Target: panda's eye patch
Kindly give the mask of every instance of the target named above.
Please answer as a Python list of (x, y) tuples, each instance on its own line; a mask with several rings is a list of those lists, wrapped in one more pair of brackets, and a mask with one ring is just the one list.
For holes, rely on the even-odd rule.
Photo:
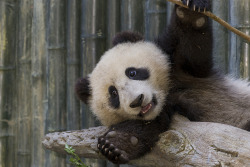
[(117, 89), (116, 90), (115, 86), (110, 86), (108, 92), (109, 90), (110, 98), (109, 99), (110, 105), (116, 109), (119, 108), (120, 105), (119, 96)]
[(127, 77), (133, 80), (144, 80), (148, 79), (150, 75), (148, 70), (145, 68), (138, 68), (130, 67), (126, 69), (125, 73)]

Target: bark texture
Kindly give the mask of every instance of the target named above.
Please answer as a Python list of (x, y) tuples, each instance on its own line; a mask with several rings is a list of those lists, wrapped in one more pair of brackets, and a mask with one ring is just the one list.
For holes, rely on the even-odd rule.
[[(156, 147), (147, 155), (139, 159), (131, 161), (130, 164), (140, 166), (152, 166), (156, 167), (175, 166), (182, 166), (211, 167), (231, 166), (239, 167), (250, 166), (250, 133), (241, 129), (226, 125), (214, 123), (202, 122), (191, 122), (180, 116), (176, 115), (169, 131), (162, 133)], [(74, 148), (79, 156), (91, 158), (105, 158), (98, 152), (97, 145), (97, 138), (107, 130), (107, 127), (100, 126), (98, 127), (80, 130), (76, 131), (58, 132), (47, 134), (43, 142), (44, 147), (62, 154), (66, 154), (64, 148), (66, 143)]]

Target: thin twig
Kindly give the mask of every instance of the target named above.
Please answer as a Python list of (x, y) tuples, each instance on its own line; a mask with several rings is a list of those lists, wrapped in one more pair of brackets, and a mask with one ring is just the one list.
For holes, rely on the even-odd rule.
[[(206, 12), (199, 12), (209, 17), (219, 23), (226, 28), (231, 31), (243, 38), (249, 42), (250, 42), (250, 36), (244, 33), (233, 27), (225, 21), (222, 19), (218, 17), (212, 13), (208, 11), (204, 11)], [(183, 7), (188, 8), (187, 6), (183, 4), (180, 0), (167, 0), (169, 1)]]

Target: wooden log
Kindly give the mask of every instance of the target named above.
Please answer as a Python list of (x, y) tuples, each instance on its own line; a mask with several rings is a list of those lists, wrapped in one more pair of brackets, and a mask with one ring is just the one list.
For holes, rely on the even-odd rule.
[[(175, 116), (172, 124), (170, 130), (161, 134), (160, 139), (154, 149), (150, 153), (139, 159), (133, 160), (129, 163), (138, 166), (152, 166), (156, 167), (175, 166), (194, 166), (198, 167), (225, 166), (240, 166), (242, 167), (250, 165), (250, 133), (241, 129), (227, 125), (207, 122), (189, 122), (186, 118), (179, 116)], [(47, 134), (43, 142), (44, 147), (51, 150), (59, 153), (66, 154), (64, 148), (66, 143), (74, 148), (79, 156), (91, 158), (104, 158), (99, 152), (96, 146), (97, 144), (97, 138), (107, 130), (107, 127), (100, 126), (93, 128), (80, 130), (76, 131), (58, 132)]]

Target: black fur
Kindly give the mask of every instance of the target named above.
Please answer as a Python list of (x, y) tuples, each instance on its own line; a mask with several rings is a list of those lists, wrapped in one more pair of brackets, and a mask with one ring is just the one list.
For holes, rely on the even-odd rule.
[(113, 46), (115, 46), (121, 43), (129, 42), (134, 43), (140, 41), (142, 41), (144, 39), (142, 35), (138, 33), (130, 32), (121, 32), (123, 33), (118, 33), (113, 40)]
[(82, 78), (78, 79), (77, 83), (75, 85), (75, 91), (79, 99), (83, 101), (86, 105), (88, 102), (88, 98), (90, 97), (91, 93), (89, 86), (90, 82), (89, 84), (89, 80), (87, 76), (86, 78)]
[(132, 108), (140, 107), (142, 104), (144, 97), (143, 93), (142, 95), (141, 93), (135, 100), (134, 99), (130, 105), (131, 109)]
[[(172, 115), (171, 112), (165, 113), (167, 112), (162, 112), (156, 119), (151, 121), (135, 120), (130, 120), (114, 125), (110, 127), (109, 131), (99, 138), (98, 143), (98, 148), (100, 151), (106, 158), (114, 163), (120, 164), (123, 163), (127, 163), (129, 160), (137, 158), (142, 155), (148, 152), (152, 149), (159, 138), (158, 134), (159, 134), (167, 130), (169, 127), (170, 120)], [(132, 140), (133, 138), (136, 142)]]
[(250, 118), (249, 120), (246, 124), (243, 129), (248, 130), (246, 131), (250, 131)]
[(119, 95), (117, 90), (114, 86), (110, 86), (109, 88), (109, 92), (110, 96), (109, 99), (110, 105), (116, 109), (118, 109), (120, 105)]
[(125, 72), (126, 76), (131, 79), (134, 80), (145, 80), (149, 78), (150, 76), (149, 71), (147, 69), (143, 68), (138, 68), (130, 67), (126, 69)]
[[(163, 34), (159, 36), (159, 38), (155, 40), (156, 44), (165, 52), (170, 55), (170, 61), (173, 67), (173, 71), (175, 72), (180, 70), (190, 74), (196, 77), (206, 77), (210, 75), (212, 71), (213, 62), (212, 57), (212, 30), (210, 22), (211, 21), (207, 18), (208, 17), (196, 12), (191, 12), (187, 9), (181, 8), (176, 5), (174, 10), (172, 14), (171, 23), (170, 25)], [(206, 22), (204, 27), (196, 27), (193, 22), (200, 18), (204, 18)], [(176, 13), (178, 7), (184, 14), (184, 18), (179, 18)], [(204, 4), (208, 4), (208, 0), (203, 1), (201, 0), (192, 1), (192, 3), (200, 4), (200, 3)], [(209, 10), (209, 4), (207, 7)]]

